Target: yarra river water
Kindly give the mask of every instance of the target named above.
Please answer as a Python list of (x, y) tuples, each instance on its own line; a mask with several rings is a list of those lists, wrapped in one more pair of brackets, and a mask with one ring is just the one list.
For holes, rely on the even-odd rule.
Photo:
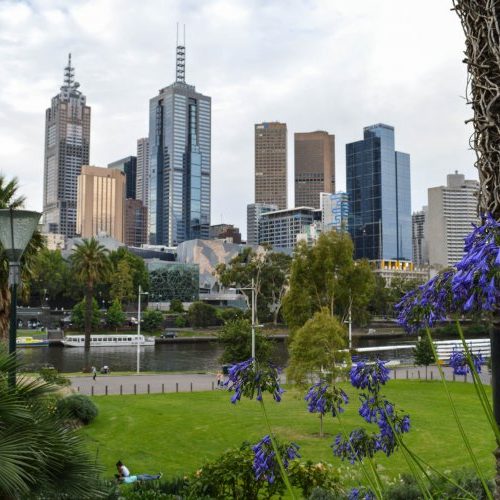
[[(132, 371), (136, 369), (136, 347), (125, 346), (119, 347), (93, 347), (90, 351), (89, 363), (85, 363), (84, 350), (80, 348), (65, 348), (61, 346), (22, 348), (18, 349), (26, 370), (36, 370), (45, 364), (50, 364), (62, 373), (75, 372), (80, 372), (85, 365), (99, 368), (105, 365), (109, 366), (112, 371)], [(174, 342), (145, 346), (140, 348), (140, 365), (141, 371), (187, 371), (204, 372), (217, 371), (220, 367), (219, 358), (222, 352), (222, 348), (216, 341), (186, 342)], [(373, 347), (392, 344), (414, 343), (416, 339), (412, 337), (405, 337), (397, 339), (355, 339), (355, 347)], [(283, 340), (278, 340), (276, 344), (274, 360), (277, 365), (282, 367), (286, 366), (288, 356), (286, 344)], [(390, 359), (396, 354), (390, 350), (377, 354), (384, 359)]]

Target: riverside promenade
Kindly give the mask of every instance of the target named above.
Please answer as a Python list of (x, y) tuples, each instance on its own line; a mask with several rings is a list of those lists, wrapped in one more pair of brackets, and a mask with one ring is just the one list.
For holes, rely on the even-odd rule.
[[(199, 374), (179, 373), (151, 374), (145, 373), (144, 374), (116, 375), (98, 375), (94, 382), (91, 375), (87, 376), (70, 377), (72, 388), (81, 394), (98, 396), (107, 395), (150, 394), (184, 392), (196, 392), (217, 390), (216, 373)], [(391, 379), (402, 380), (425, 380), (426, 376), (425, 366), (418, 367), (397, 367), (391, 370)], [(462, 376), (454, 376), (451, 368), (443, 367), (446, 380), (461, 383), (472, 383), (472, 375)], [(439, 381), (439, 374), (437, 366), (429, 366), (427, 370), (427, 380)], [(483, 366), (483, 370), (480, 375), (483, 384), (490, 385), (491, 376), (487, 368)], [(284, 375), (282, 375), (282, 383), (286, 383)]]

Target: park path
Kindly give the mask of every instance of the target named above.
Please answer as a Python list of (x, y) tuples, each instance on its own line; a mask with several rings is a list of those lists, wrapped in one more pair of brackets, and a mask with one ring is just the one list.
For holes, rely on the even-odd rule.
[[(134, 375), (98, 375), (94, 382), (91, 375), (87, 376), (70, 377), (72, 386), (77, 392), (87, 395), (114, 395), (160, 393), (189, 392), (211, 391), (217, 389), (216, 374), (145, 374)], [(425, 367), (399, 367), (391, 370), (391, 379), (407, 379), (412, 380), (425, 379)], [(453, 376), (452, 368), (444, 367), (446, 379), (451, 381), (471, 383), (472, 379), (471, 375), (465, 376)], [(439, 374), (437, 366), (430, 366), (427, 371), (427, 380), (439, 380)], [(482, 382), (488, 386), (491, 382), (491, 375), (487, 369), (483, 369), (481, 376)], [(284, 376), (281, 382), (285, 382)]]

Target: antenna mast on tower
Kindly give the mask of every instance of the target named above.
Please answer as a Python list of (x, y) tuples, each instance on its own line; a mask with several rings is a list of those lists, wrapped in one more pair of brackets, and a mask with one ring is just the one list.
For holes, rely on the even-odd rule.
[(71, 53), (69, 53), (68, 56), (68, 63), (66, 67), (64, 69), (64, 85), (68, 87), (71, 87), (74, 83), (74, 69), (71, 65)]
[(182, 44), (179, 44), (179, 25), (177, 22), (177, 26), (176, 61), (176, 82), (185, 83), (185, 24), (183, 31), (183, 40)]

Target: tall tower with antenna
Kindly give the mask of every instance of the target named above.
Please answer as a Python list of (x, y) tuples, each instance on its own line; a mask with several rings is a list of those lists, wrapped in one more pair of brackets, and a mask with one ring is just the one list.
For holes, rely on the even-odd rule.
[(86, 98), (79, 89), (79, 83), (75, 81), (75, 72), (69, 53), (67, 65), (64, 69), (64, 76), (63, 83), (58, 94), (52, 98), (51, 105), (46, 111), (43, 196), (44, 232), (60, 234), (67, 238), (75, 237), (76, 223), (77, 178), (80, 173), (82, 165), (89, 165), (90, 131), (91, 108), (86, 105)]
[(185, 28), (182, 43), (179, 38), (179, 30), (177, 26), (175, 82), (159, 91), (158, 95), (150, 99), (149, 158), (149, 180), (148, 211), (149, 241), (153, 244), (175, 246), (186, 240), (209, 237), (211, 202), (210, 196), (211, 184), (211, 98), (196, 91), (195, 87), (186, 83), (185, 74)]

